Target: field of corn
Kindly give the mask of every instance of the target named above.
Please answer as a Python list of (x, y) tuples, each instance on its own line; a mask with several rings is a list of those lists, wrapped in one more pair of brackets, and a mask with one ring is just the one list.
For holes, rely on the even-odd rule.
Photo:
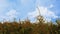
[(58, 20), (56, 20), (56, 23), (58, 24), (53, 24), (53, 22), (46, 22), (45, 24), (45, 22), (41, 16), (40, 17), (42, 18), (38, 18), (36, 19), (40, 22), (37, 22), (33, 23), (29, 21), (31, 20), (28, 19), (24, 21), (20, 21), (19, 19), (19, 22), (15, 21), (11, 22), (5, 21), (7, 22), (0, 23), (0, 34), (60, 34), (60, 23), (59, 25), (60, 21)]

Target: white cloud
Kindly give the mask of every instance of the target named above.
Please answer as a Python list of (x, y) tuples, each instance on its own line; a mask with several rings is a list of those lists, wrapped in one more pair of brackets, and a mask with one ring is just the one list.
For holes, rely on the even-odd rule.
[(49, 7), (49, 8), (53, 8), (54, 6), (52, 3)]
[(6, 13), (7, 16), (11, 18), (15, 18), (18, 14), (19, 13), (15, 10), (14, 9), (10, 10), (10, 11)]
[(6, 15), (0, 15), (0, 19), (1, 21), (6, 20), (7, 21), (11, 20), (11, 22), (13, 18), (17, 18), (19, 13), (15, 10), (13, 9), (11, 10), (9, 10), (9, 11), (4, 14)]
[[(58, 18), (58, 17), (54, 12), (47, 9), (46, 7), (38, 6), (41, 14), (47, 21), (51, 21), (52, 19), (53, 17), (53, 19)], [(36, 7), (36, 10), (32, 12), (29, 12), (28, 15), (30, 18), (34, 18), (39, 15), (38, 13), (38, 9)]]

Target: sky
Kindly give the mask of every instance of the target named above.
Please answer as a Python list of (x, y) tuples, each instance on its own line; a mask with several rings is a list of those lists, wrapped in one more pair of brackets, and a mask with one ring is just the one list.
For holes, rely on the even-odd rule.
[(16, 20), (21, 19), (22, 19), (22, 20), (27, 18), (28, 17), (31, 21), (35, 21), (33, 20), (37, 17), (36, 16), (40, 15), (37, 13), (39, 13), (37, 7), (39, 8), (40, 12), (41, 15), (48, 21), (53, 21), (57, 19), (58, 18), (60, 18), (60, 12), (59, 14), (60, 10), (60, 0), (0, 0), (0, 21), (7, 20), (13, 20), (13, 18), (16, 18)]

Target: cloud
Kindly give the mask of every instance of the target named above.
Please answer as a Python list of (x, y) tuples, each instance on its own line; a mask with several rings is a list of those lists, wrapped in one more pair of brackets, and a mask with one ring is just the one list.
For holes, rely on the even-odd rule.
[[(47, 7), (39, 6), (38, 7), (40, 11), (40, 13), (47, 21), (51, 21), (53, 19), (59, 18), (58, 17), (54, 12), (49, 10)], [(36, 10), (28, 13), (28, 15), (30, 18), (34, 18), (39, 15), (38, 12), (39, 14), (37, 7)]]
[(53, 8), (54, 6), (52, 3), (49, 7), (49, 8)]
[(6, 17), (7, 16), (10, 18), (16, 18), (19, 13), (15, 10), (13, 9), (6, 13)]
[(13, 9), (11, 10), (9, 10), (9, 11), (4, 14), (6, 15), (0, 15), (0, 19), (1, 21), (6, 20), (7, 21), (11, 20), (11, 22), (13, 18), (17, 18), (19, 13), (15, 10)]

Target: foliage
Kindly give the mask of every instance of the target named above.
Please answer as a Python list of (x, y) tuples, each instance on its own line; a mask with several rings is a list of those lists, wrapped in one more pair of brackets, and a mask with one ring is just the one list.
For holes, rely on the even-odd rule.
[(28, 20), (28, 19), (24, 21), (20, 21), (18, 22), (14, 20), (13, 22), (5, 22), (3, 23), (4, 24), (0, 23), (0, 34), (60, 34), (60, 25), (58, 23), (60, 23), (59, 19), (58, 21), (57, 19), (56, 22), (57, 24), (53, 24), (53, 22), (46, 22), (45, 24), (45, 22), (41, 16), (39, 16), (40, 18), (36, 19), (40, 21), (39, 22), (35, 22), (35, 23), (30, 22), (30, 20)]

